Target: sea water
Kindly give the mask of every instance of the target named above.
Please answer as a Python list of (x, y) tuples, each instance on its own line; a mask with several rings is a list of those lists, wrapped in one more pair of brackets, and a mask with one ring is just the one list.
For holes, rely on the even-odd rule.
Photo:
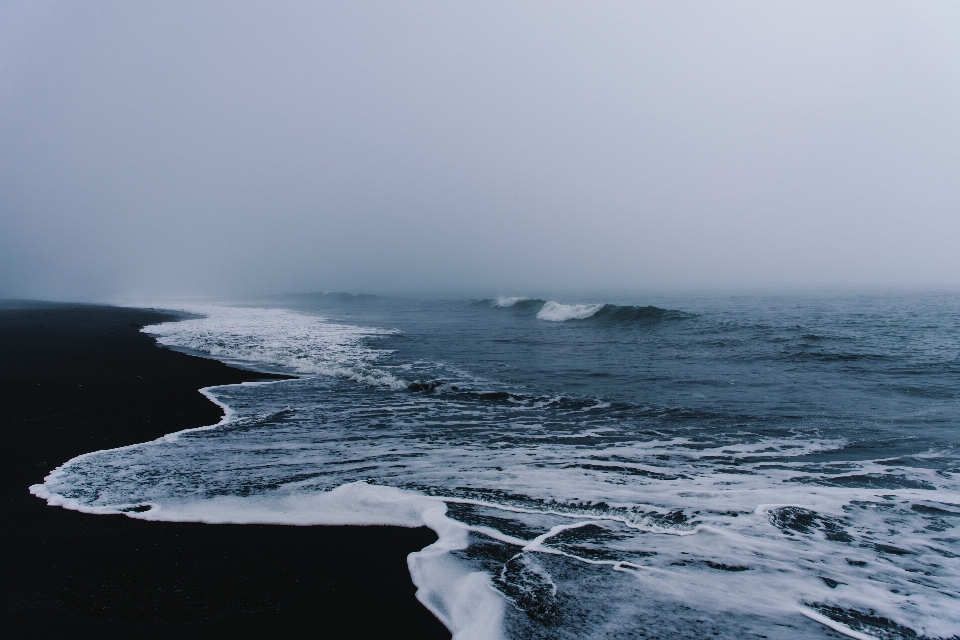
[(56, 505), (146, 519), (213, 522), (430, 526), (440, 540), (407, 560), (419, 599), (460, 638), (831, 638), (949, 638), (960, 630), (960, 296), (714, 297), (639, 301), (499, 299), (430, 301), (318, 293), (241, 306), (181, 305), (196, 316), (143, 329), (169, 347), (253, 368), (296, 374), (295, 380), (214, 387), (204, 391), (227, 411), (221, 424), (169, 435), (154, 442), (87, 454), (64, 464), (31, 491)]

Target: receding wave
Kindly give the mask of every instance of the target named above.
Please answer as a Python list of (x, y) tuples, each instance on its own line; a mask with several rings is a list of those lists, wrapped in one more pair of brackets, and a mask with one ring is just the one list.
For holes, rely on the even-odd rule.
[(241, 308), (193, 305), (185, 308), (198, 317), (178, 322), (169, 322), (147, 327), (143, 330), (155, 337), (160, 344), (214, 357), (226, 362), (273, 367), (292, 373), (310, 375), (318, 374), (396, 389), (405, 389), (409, 383), (374, 365), (390, 352), (368, 344), (374, 339), (396, 333), (395, 331), (328, 322), (325, 318), (279, 309)]

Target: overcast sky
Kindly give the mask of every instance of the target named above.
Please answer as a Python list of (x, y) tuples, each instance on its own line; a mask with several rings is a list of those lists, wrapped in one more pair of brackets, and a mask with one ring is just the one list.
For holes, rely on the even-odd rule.
[(0, 295), (84, 299), (134, 296), (318, 291), (536, 294), (543, 291), (764, 290), (789, 288), (960, 287), (960, 2), (488, 2), (49, 2), (0, 0)]

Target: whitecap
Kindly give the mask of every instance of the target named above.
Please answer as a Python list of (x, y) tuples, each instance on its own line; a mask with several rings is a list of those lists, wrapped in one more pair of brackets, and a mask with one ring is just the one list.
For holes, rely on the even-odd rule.
[(590, 317), (597, 313), (604, 305), (602, 304), (580, 304), (568, 305), (552, 301), (548, 301), (543, 306), (536, 316), (539, 319), (548, 321), (559, 322), (570, 320), (582, 320)]
[(501, 296), (496, 298), (494, 302), (493, 306), (502, 308), (506, 308), (511, 307), (520, 302), (524, 301), (529, 300), (529, 298), (520, 296), (506, 297)]

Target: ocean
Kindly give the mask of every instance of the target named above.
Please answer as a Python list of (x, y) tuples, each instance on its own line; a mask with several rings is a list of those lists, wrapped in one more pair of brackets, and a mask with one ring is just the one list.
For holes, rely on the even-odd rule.
[(956, 638), (960, 631), (960, 295), (905, 295), (660, 297), (646, 300), (496, 298), (480, 300), (424, 300), (341, 294), (282, 296), (243, 305), (183, 304), (188, 319), (144, 328), (168, 347), (254, 369), (295, 374), (295, 380), (207, 388), (204, 392), (227, 411), (222, 423), (123, 448), (89, 453), (67, 462), (30, 490), (52, 504), (94, 513), (118, 513), (149, 520), (257, 523), (429, 526), (440, 540), (407, 559), (419, 599), (459, 638)]

